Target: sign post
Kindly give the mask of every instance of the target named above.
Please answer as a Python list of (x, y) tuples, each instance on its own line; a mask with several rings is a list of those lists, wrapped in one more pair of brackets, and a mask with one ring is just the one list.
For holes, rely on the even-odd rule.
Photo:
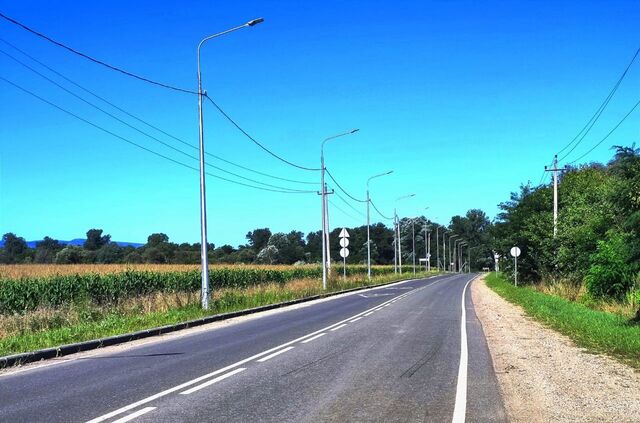
[(517, 286), (518, 279), (517, 278), (517, 259), (521, 252), (520, 248), (516, 246), (515, 246), (511, 248), (510, 253), (514, 258), (514, 274), (515, 286)]
[(348, 257), (349, 253), (348, 247), (349, 243), (349, 238), (350, 236), (346, 229), (347, 228), (343, 228), (339, 235), (339, 242), (341, 247), (340, 254), (343, 259), (343, 278), (346, 282), (346, 257)]

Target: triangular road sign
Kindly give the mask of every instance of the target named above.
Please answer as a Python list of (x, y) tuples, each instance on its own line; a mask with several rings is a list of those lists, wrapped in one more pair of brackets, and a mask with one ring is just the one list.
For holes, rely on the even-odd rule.
[(346, 229), (347, 228), (343, 228), (340, 233), (339, 236), (341, 238), (349, 238), (350, 236)]

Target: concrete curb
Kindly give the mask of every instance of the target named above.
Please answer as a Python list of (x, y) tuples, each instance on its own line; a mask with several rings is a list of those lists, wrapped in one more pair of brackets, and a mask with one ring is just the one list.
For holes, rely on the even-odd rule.
[(410, 281), (415, 279), (402, 280), (354, 288), (346, 290), (316, 295), (299, 299), (242, 310), (214, 315), (181, 323), (143, 330), (135, 332), (65, 345), (23, 353), (0, 357), (0, 369), (22, 364), (60, 357), (76, 353), (124, 343), (195, 327), (218, 321), (226, 320), (237, 317), (275, 309), (356, 291), (364, 290), (402, 282)]

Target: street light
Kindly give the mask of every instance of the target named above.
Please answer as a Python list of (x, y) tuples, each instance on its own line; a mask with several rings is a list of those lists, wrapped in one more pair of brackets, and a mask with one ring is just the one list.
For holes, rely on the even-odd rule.
[(451, 235), (449, 238), (448, 247), (449, 245), (449, 269), (451, 272), (451, 267), (453, 256), (452, 254), (451, 241), (460, 236), (458, 235)]
[(352, 130), (329, 137), (323, 140), (321, 144), (321, 189), (322, 211), (322, 267), (323, 273), (322, 275), (323, 289), (326, 289), (327, 273), (327, 268), (330, 258), (328, 250), (329, 246), (328, 215), (328, 209), (326, 196), (327, 194), (326, 186), (324, 181), (325, 179), (324, 148), (325, 143), (331, 140), (357, 132), (360, 129), (352, 129)]
[(371, 280), (371, 251), (370, 247), (371, 243), (370, 238), (370, 202), (369, 183), (372, 179), (388, 175), (394, 172), (392, 170), (387, 172), (375, 175), (369, 178), (368, 179), (366, 184), (367, 188), (366, 191), (367, 213), (367, 263), (368, 279)]
[[(425, 215), (425, 227), (424, 225), (425, 235), (424, 239), (425, 243), (425, 269), (428, 273), (430, 270), (430, 234), (431, 232), (429, 227), (428, 229), (428, 220)], [(430, 208), (426, 206), (425, 211), (429, 209)]]
[(454, 242), (454, 252), (455, 250), (454, 256), (455, 270), (460, 273), (460, 266), (460, 247), (461, 245), (464, 241), (464, 239), (459, 239), (455, 241)]
[[(395, 207), (394, 210), (394, 217), (395, 221), (396, 231), (394, 231), (395, 241), (396, 246), (397, 244), (397, 256), (396, 254), (396, 250), (394, 247), (394, 262), (395, 266), (399, 269), (399, 273), (402, 274), (402, 260), (401, 253), (400, 230), (400, 221), (397, 214)], [(415, 196), (417, 194), (409, 194), (396, 198), (395, 202), (405, 199), (410, 198)]]
[(205, 162), (203, 110), (202, 103), (203, 97), (207, 94), (202, 90), (201, 67), (200, 63), (201, 49), (204, 43), (212, 39), (235, 31), (247, 27), (252, 27), (264, 21), (264, 18), (256, 18), (242, 25), (209, 36), (200, 41), (197, 48), (197, 68), (198, 90), (199, 133), (199, 156), (200, 190), (200, 212), (201, 234), (201, 303), (204, 310), (208, 309), (209, 287), (207, 237), (206, 193), (205, 184)]

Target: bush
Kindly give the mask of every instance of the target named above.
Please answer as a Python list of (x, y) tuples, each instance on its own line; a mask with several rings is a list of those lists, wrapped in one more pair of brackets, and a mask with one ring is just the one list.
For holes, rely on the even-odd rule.
[(591, 265), (585, 278), (586, 287), (590, 293), (596, 297), (622, 298), (633, 286), (633, 275), (631, 267), (629, 263), (630, 255), (628, 247), (622, 234), (610, 233), (605, 241), (598, 241), (597, 251), (591, 257)]

